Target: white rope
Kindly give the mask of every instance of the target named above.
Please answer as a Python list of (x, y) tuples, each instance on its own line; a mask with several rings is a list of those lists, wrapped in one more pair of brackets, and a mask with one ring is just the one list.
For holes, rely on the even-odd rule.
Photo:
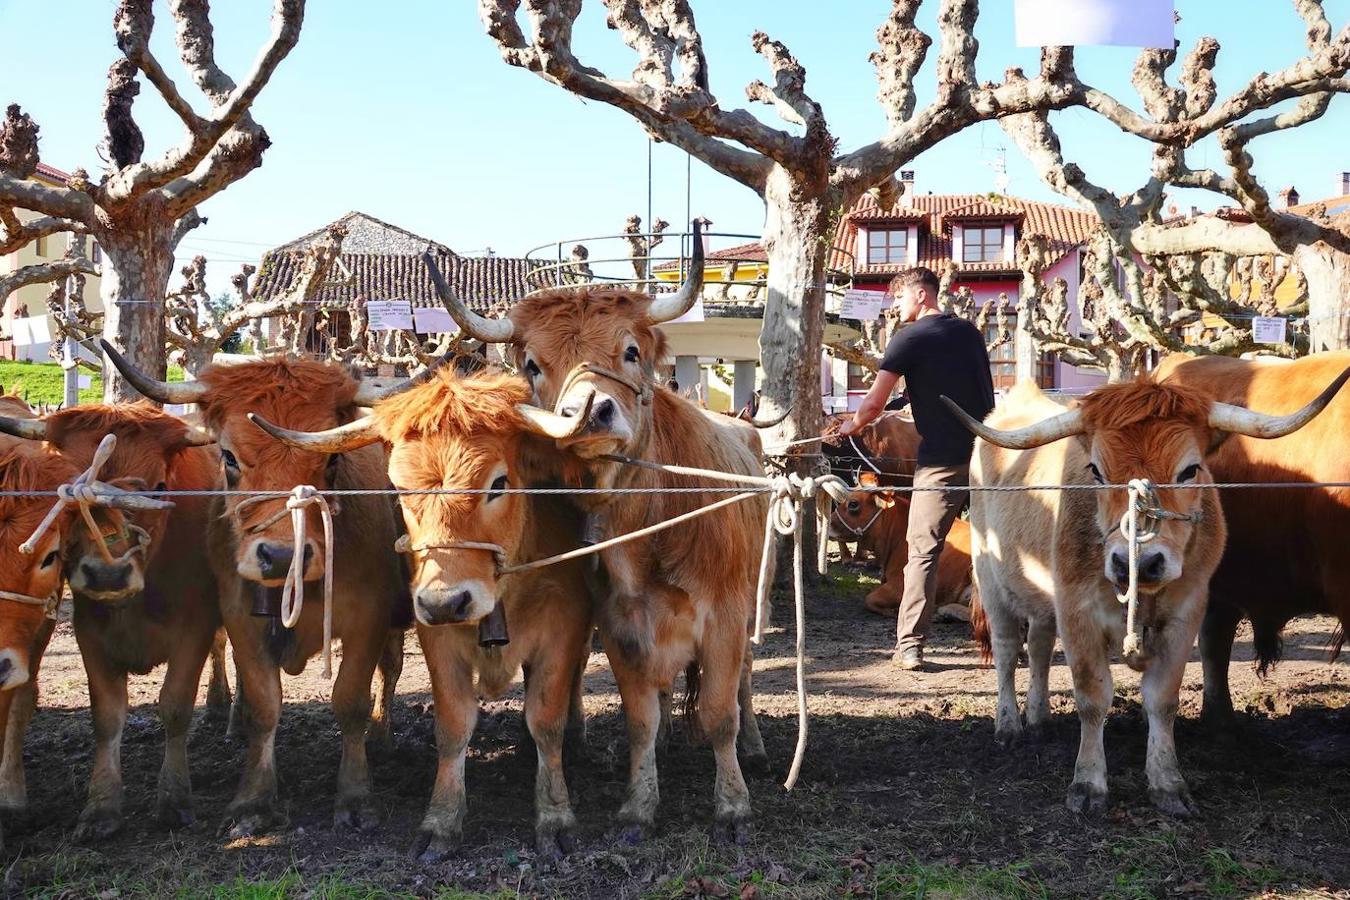
[(1132, 479), (1127, 486), (1128, 504), (1119, 526), (1127, 541), (1128, 574), (1126, 592), (1117, 598), (1126, 608), (1126, 629), (1122, 644), (1122, 656), (1129, 657), (1143, 651), (1142, 635), (1138, 627), (1138, 562), (1140, 545), (1150, 542), (1158, 536), (1161, 521), (1166, 519), (1197, 522), (1201, 513), (1185, 514), (1173, 512), (1162, 507), (1154, 484), (1149, 479)]
[(286, 497), (286, 504), (284, 509), (248, 530), (255, 533), (263, 531), (289, 513), (293, 535), (293, 553), (283, 584), (281, 603), (281, 620), (284, 627), (292, 630), (299, 621), (304, 607), (304, 584), (306, 538), (306, 509), (311, 506), (318, 506), (325, 538), (323, 587), (323, 666), (322, 677), (332, 679), (333, 560), (334, 556), (333, 514), (324, 494), (312, 485), (298, 485), (289, 494), (251, 497), (237, 504), (233, 512), (242, 524), (242, 511), (257, 503)]

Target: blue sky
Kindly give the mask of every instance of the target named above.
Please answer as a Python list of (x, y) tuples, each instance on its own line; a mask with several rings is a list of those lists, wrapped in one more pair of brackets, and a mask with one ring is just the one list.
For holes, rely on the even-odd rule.
[[(240, 262), (357, 208), (472, 255), (489, 246), (509, 256), (555, 240), (618, 232), (628, 214), (647, 212), (647, 138), (632, 119), (602, 104), (587, 102), (501, 61), (470, 1), (392, 0), (381, 3), (310, 2), (299, 44), (279, 69), (253, 110), (274, 141), (262, 167), (203, 206), (210, 223), (188, 237), (181, 252), (208, 256), (212, 288), (222, 290)], [(868, 55), (890, 4), (881, 0), (843, 0), (828, 7), (814, 0), (693, 0), (715, 90), (724, 106), (744, 106), (744, 85), (769, 74), (748, 40), (760, 28), (786, 44), (806, 67), (808, 90), (821, 104), (844, 150), (874, 140), (885, 128)], [(53, 166), (99, 172), (100, 104), (107, 66), (115, 59), (111, 0), (0, 0), (0, 103), (19, 102), (42, 126), (42, 159)], [(1284, 0), (1179, 0), (1183, 51), (1204, 33), (1223, 44), (1217, 76), (1222, 96), (1243, 85), (1254, 71), (1279, 69), (1303, 53), (1301, 23)], [(1330, 195), (1340, 171), (1349, 169), (1350, 98), (1341, 98), (1319, 123), (1256, 143), (1257, 172), (1273, 188), (1296, 183), (1305, 200)], [(1044, 200), (1060, 199), (1041, 183), (994, 123), (973, 127), (914, 161), (922, 192), (988, 191), (994, 188), (993, 162), (1005, 146), (1012, 193)], [(1097, 180), (1120, 192), (1137, 186), (1147, 177), (1147, 148), (1082, 110), (1055, 114), (1067, 152)], [(693, 214), (710, 217), (719, 231), (759, 234), (764, 210), (755, 194), (694, 161), (689, 185)], [(265, 0), (230, 0), (215, 6), (217, 58), (236, 79), (243, 77), (266, 37), (271, 4)], [(1012, 0), (985, 0), (979, 26), (981, 79), (997, 79), (1009, 64), (1035, 69), (1038, 53), (1012, 47)], [(581, 60), (618, 78), (630, 74), (634, 57), (604, 22), (601, 4), (588, 2), (576, 32), (576, 50)], [(677, 149), (660, 144), (654, 149), (653, 211), (678, 226), (685, 219), (686, 159)], [(1080, 48), (1077, 67), (1085, 79), (1139, 106), (1128, 79), (1136, 52), (1125, 48)], [(151, 154), (180, 139), (178, 122), (147, 85), (136, 106)], [(167, 9), (157, 2), (156, 51), (181, 85), (191, 89), (175, 55)], [(1337, 29), (1350, 22), (1350, 0), (1328, 0), (1326, 7)], [(933, 55), (918, 78), (921, 104), (932, 96)], [(1222, 158), (1211, 145), (1193, 152), (1192, 164), (1218, 165)], [(921, 21), (935, 35), (936, 0), (928, 0)], [(1177, 204), (1213, 207), (1218, 198), (1177, 197)], [(759, 116), (774, 120), (768, 107), (752, 107)]]

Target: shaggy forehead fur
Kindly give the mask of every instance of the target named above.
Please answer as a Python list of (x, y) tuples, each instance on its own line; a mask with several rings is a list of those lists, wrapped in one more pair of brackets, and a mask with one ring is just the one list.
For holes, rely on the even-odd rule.
[[(322, 362), (279, 358), (231, 365), (213, 365), (204, 370), (199, 378), (209, 390), (200, 404), (206, 423), (218, 435), (228, 430), (235, 450), (252, 466), (265, 466), (278, 484), (287, 480), (286, 473), (317, 469), (324, 461), (324, 455), (288, 448), (242, 418), (251, 411), (276, 424), (297, 430), (320, 431), (347, 422), (358, 382), (346, 368)], [(230, 430), (230, 419), (241, 424)]]
[[(531, 390), (523, 379), (500, 372), (483, 372), (462, 379), (447, 371), (439, 371), (426, 382), (377, 405), (373, 413), (382, 436), (395, 447), (390, 470), (398, 486), (408, 489), (430, 489), (446, 486), (478, 488), (488, 468), (496, 464), (507, 451), (508, 442), (527, 428), (515, 405), (529, 401)], [(443, 515), (470, 510), (482, 499), (475, 495), (434, 497)], [(408, 497), (414, 506), (433, 498)]]
[(649, 316), (651, 298), (645, 294), (622, 288), (571, 288), (540, 293), (516, 303), (509, 314), (516, 330), (515, 345), (526, 346), (539, 359), (550, 365), (570, 368), (581, 361), (621, 352), (615, 342), (620, 332), (629, 331), (637, 341), (643, 362), (652, 366), (665, 356), (665, 339), (661, 332), (654, 328)]
[(186, 446), (188, 428), (184, 422), (147, 402), (131, 404), (81, 406), (55, 412), (46, 418), (47, 441), (78, 463), (87, 464), (104, 435), (111, 433), (117, 436), (117, 445), (102, 474), (146, 477), (158, 471), (154, 463), (169, 461)]
[(1080, 406), (1087, 431), (1096, 441), (1105, 459), (1128, 464), (1169, 463), (1184, 447), (1184, 442), (1208, 428), (1209, 400), (1200, 391), (1178, 385), (1141, 380), (1136, 382), (1103, 386), (1083, 399)]
[[(78, 474), (77, 468), (59, 455), (33, 442), (26, 442), (0, 453), (0, 491), (52, 491), (59, 485), (71, 480)], [(12, 549), (29, 538), (55, 501), (55, 497), (0, 497), (0, 546), (6, 549), (0, 556), (3, 561), (3, 577), (11, 585), (19, 573), (27, 571), (35, 560), (35, 556), (25, 556)]]

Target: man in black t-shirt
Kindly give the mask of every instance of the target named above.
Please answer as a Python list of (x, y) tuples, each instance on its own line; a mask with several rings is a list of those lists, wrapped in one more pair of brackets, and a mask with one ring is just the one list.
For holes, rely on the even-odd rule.
[(923, 644), (934, 610), (939, 557), (952, 524), (967, 501), (970, 462), (974, 437), (941, 403), (941, 394), (951, 398), (973, 417), (981, 421), (994, 407), (992, 378), (984, 338), (973, 324), (950, 314), (942, 314), (936, 305), (940, 281), (931, 270), (919, 266), (898, 276), (890, 283), (902, 325), (889, 343), (874, 382), (852, 420), (841, 426), (840, 434), (853, 434), (881, 414), (899, 378), (903, 377), (920, 442), (913, 482), (915, 487), (958, 489), (917, 491), (911, 497), (907, 532), (908, 556), (897, 626), (896, 663), (904, 670), (923, 669)]

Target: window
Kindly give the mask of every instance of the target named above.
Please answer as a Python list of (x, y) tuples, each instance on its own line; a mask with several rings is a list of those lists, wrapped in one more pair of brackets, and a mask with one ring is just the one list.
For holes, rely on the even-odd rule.
[(964, 227), (962, 236), (963, 240), (962, 261), (968, 263), (1004, 260), (1004, 230), (1001, 225), (991, 227)]
[[(992, 380), (995, 390), (1009, 390), (1017, 383), (1015, 333), (1014, 338), (991, 349), (989, 353)], [(1044, 389), (1055, 387), (1055, 357), (1047, 352), (1038, 359), (1035, 373), (1038, 386)], [(998, 338), (998, 326), (992, 322), (985, 325), (985, 335), (986, 345), (991, 344)]]
[(880, 230), (868, 231), (867, 264), (903, 264), (908, 262), (908, 247), (909, 229)]
[(42, 257), (47, 257), (47, 235), (39, 235), (35, 241), (35, 251), (37, 256)]

